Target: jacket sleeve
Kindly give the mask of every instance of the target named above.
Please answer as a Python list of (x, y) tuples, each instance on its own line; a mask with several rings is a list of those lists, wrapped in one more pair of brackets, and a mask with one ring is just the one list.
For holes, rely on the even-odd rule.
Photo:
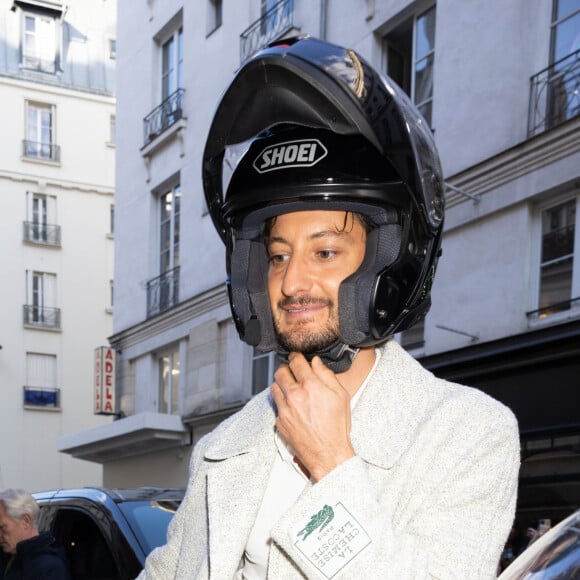
[(340, 578), (406, 579), (424, 578), (470, 580), (495, 578), (500, 554), (512, 524), (515, 507), (519, 461), (519, 439), (516, 421), (510, 411), (502, 407), (500, 412), (485, 422), (470, 413), (432, 434), (431, 450), (421, 457), (425, 445), (416, 444), (411, 456), (424, 464), (424, 469), (412, 470), (413, 476), (400, 481), (387, 469), (369, 464), (357, 456), (342, 464), (305, 492), (289, 512), (277, 523), (273, 538), (309, 579)]
[[(144, 569), (138, 577), (138, 580), (163, 580), (176, 577), (180, 556), (184, 542), (191, 548), (191, 542), (187, 541), (186, 535), (197, 537), (201, 543), (207, 536), (207, 530), (193, 530), (192, 525), (203, 526), (207, 520), (205, 513), (205, 502), (198, 499), (204, 495), (204, 486), (200, 472), (204, 448), (202, 439), (194, 448), (190, 462), (189, 471), (189, 479), (186, 493), (181, 504), (169, 525), (167, 535), (167, 543), (153, 550), (147, 558)], [(188, 559), (197, 567), (202, 567), (206, 553), (205, 549), (198, 554), (188, 554)], [(191, 569), (191, 577), (196, 577), (195, 570)]]

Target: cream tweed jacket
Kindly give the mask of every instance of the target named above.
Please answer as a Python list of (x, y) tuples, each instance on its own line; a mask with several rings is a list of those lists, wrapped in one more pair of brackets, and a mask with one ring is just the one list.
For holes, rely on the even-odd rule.
[[(382, 356), (352, 415), (351, 441), (357, 454), (315, 484), (309, 485), (273, 528), (267, 578), (275, 580), (307, 579), (455, 579), (462, 580), (495, 578), (498, 560), (513, 521), (519, 464), (519, 440), (516, 419), (508, 409), (480, 391), (435, 378), (392, 340), (382, 346)], [(197, 444), (192, 455), (188, 488), (184, 501), (170, 525), (167, 544), (152, 552), (139, 579), (199, 579), (226, 580), (242, 578), (241, 566), (245, 545), (258, 511), (276, 451), (274, 439), (275, 407), (267, 390), (251, 400), (240, 412), (226, 420)]]

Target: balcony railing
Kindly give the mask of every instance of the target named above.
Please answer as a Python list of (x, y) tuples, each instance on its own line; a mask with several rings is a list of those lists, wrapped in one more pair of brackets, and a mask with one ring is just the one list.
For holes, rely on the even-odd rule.
[(23, 305), (23, 321), (25, 325), (39, 327), (43, 328), (60, 329), (61, 325), (61, 310), (58, 308), (48, 307), (44, 307), (33, 305)]
[(179, 302), (179, 266), (147, 282), (147, 316), (150, 317), (165, 311), (175, 305)]
[(23, 403), (25, 407), (52, 408), (56, 409), (60, 408), (60, 389), (56, 388), (36, 387), (25, 386), (23, 389)]
[(554, 63), (531, 78), (529, 119), (528, 128), (528, 137), (532, 137), (550, 129), (580, 114), (580, 49), (575, 52)]
[(531, 311), (526, 312), (527, 318), (532, 320), (545, 318), (556, 313), (570, 310), (576, 306), (580, 306), (580, 297), (575, 297), (567, 300), (559, 302)]
[(145, 146), (183, 117), (183, 101), (184, 89), (178, 89), (167, 98), (144, 118), (144, 144)]
[(280, 37), (286, 32), (293, 27), (294, 5), (294, 0), (281, 0), (264, 13), (262, 17), (249, 26), (240, 36), (240, 59), (242, 63), (244, 62), (256, 52), (269, 43)]
[(27, 140), (23, 140), (23, 157), (60, 162), (60, 147), (54, 144), (45, 142), (39, 142)]
[(23, 240), (27, 242), (31, 242), (48, 245), (57, 246), (61, 246), (61, 230), (60, 226), (35, 222), (23, 222)]

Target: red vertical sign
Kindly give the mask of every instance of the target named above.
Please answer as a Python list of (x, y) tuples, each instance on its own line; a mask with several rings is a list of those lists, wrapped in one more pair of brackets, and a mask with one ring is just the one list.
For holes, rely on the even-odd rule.
[(112, 348), (106, 347), (99, 347), (95, 349), (95, 371), (94, 394), (94, 414), (115, 414), (115, 352)]

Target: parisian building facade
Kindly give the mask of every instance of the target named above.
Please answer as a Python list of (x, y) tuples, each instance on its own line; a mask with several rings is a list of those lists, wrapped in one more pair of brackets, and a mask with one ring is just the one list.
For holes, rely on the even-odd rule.
[(103, 465), (105, 485), (185, 485), (191, 445), (269, 384), (277, 361), (273, 354), (259, 354), (239, 340), (231, 318), (225, 285), (224, 249), (209, 217), (202, 190), (201, 157), (214, 107), (235, 71), (262, 46), (279, 38), (307, 33), (354, 49), (375, 67), (392, 77), (412, 98), (432, 127), (443, 163), (447, 208), (442, 257), (433, 291), (433, 306), (423, 323), (395, 337), (435, 374), (485, 390), (511, 407), (520, 421), (522, 464), (518, 513), (523, 517), (563, 517), (580, 502), (580, 424), (578, 394), (580, 335), (580, 237), (574, 232), (580, 210), (580, 11), (576, 4), (555, 0), (540, 2), (531, 11), (528, 0), (474, 2), (418, 0), (339, 2), (300, 0), (208, 0), (197, 2), (149, 0), (118, 5), (116, 227), (114, 330), (109, 343), (116, 353), (115, 422), (63, 436), (58, 445), (64, 453)]
[(3, 399), (0, 408), (0, 488), (17, 487), (33, 491), (102, 483), (102, 466), (57, 452), (58, 437), (112, 421), (92, 413), (93, 347), (105, 345), (112, 331), (113, 238), (115, 109), (116, 6), (113, 0), (88, 0), (50, 1), (0, 0), (0, 108), (2, 135), (0, 142), (0, 212), (3, 217), (2, 238), (2, 300), (0, 304), (0, 390)]

